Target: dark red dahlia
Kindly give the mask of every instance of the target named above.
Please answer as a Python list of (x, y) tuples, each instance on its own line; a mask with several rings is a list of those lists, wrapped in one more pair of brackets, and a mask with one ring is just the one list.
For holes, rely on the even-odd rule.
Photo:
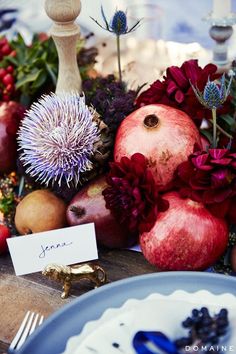
[(215, 215), (219, 217), (228, 217), (232, 223), (236, 221), (236, 208), (233, 207), (236, 196), (236, 153), (232, 153), (227, 149), (209, 149), (209, 152), (197, 151), (190, 155), (187, 161), (180, 164), (177, 169), (177, 179), (176, 184), (180, 190), (180, 194), (184, 197), (188, 197), (196, 201), (202, 202)]
[(202, 92), (209, 78), (212, 81), (220, 76), (216, 74), (217, 68), (214, 64), (209, 64), (203, 68), (200, 67), (197, 60), (188, 60), (183, 63), (181, 67), (173, 66), (168, 68), (163, 81), (157, 80), (145, 91), (137, 98), (136, 105), (138, 107), (154, 103), (165, 104), (182, 110), (194, 119), (199, 119), (200, 123), (202, 118), (210, 118), (211, 114), (207, 109), (202, 106), (196, 97), (191, 86), (191, 84), (196, 87)]
[(106, 207), (111, 210), (114, 216), (133, 233), (140, 232), (140, 233), (150, 231), (155, 222), (159, 211), (165, 211), (169, 205), (159, 194), (154, 181), (152, 174), (147, 167), (147, 160), (142, 154), (136, 153), (129, 158), (123, 157), (119, 163), (110, 163), (111, 169), (106, 182), (110, 185), (103, 192), (106, 203)]

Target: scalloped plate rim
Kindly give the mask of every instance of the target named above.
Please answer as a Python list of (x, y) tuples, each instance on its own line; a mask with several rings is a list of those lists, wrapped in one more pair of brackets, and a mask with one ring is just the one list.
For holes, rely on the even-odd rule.
[[(84, 324), (84, 326), (79, 334), (68, 339), (65, 351), (60, 354), (74, 354), (75, 347), (79, 344), (97, 328), (101, 325), (108, 322), (111, 318), (124, 312), (129, 310), (139, 304), (151, 300), (157, 300), (161, 299), (170, 300), (174, 299), (176, 301), (185, 301), (185, 299), (189, 297), (189, 293), (193, 298), (193, 302), (198, 301), (197, 297), (201, 299), (204, 294), (204, 302), (210, 302), (213, 297), (214, 302), (218, 300), (227, 303), (227, 308), (236, 308), (236, 296), (231, 293), (214, 294), (204, 289), (197, 291), (193, 293), (188, 292), (181, 289), (177, 289), (168, 296), (158, 293), (151, 293), (146, 297), (142, 299), (130, 298), (125, 301), (122, 306), (118, 308), (116, 307), (107, 308), (103, 313), (99, 319), (92, 320)], [(235, 304), (231, 304), (234, 300)], [(229, 301), (231, 303), (228, 305)]]

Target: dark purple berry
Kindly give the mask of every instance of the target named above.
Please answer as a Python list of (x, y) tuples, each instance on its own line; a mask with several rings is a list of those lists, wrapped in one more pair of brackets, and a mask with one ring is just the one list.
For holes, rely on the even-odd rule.
[(206, 307), (202, 307), (200, 311), (201, 311), (202, 314), (205, 318), (205, 316), (209, 316), (209, 312), (207, 308)]
[(200, 312), (196, 309), (193, 309), (192, 312), (192, 316), (194, 317), (198, 317), (199, 313)]
[(182, 324), (184, 328), (188, 328), (192, 326), (193, 322), (192, 318), (188, 317), (185, 321), (182, 322)]

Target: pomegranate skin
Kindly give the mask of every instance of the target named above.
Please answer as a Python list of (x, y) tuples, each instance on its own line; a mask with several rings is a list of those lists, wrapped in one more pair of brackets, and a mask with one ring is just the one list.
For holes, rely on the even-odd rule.
[(216, 261), (226, 249), (228, 240), (228, 228), (225, 220), (215, 217), (205, 208), (203, 204), (195, 202), (189, 199), (182, 199), (177, 192), (169, 192), (162, 197), (169, 201), (169, 209), (159, 215), (155, 224), (151, 231), (140, 235), (140, 245), (145, 258), (152, 264), (158, 267), (159, 270), (202, 270), (214, 264)]
[(13, 101), (8, 102), (4, 102), (0, 104), (0, 173), (8, 173), (12, 171), (16, 168), (17, 145), (16, 138), (16, 134), (19, 127), (20, 122), (23, 117), (25, 109), (22, 105)]
[(124, 119), (119, 128), (116, 137), (114, 151), (114, 159), (117, 163), (124, 156), (131, 157), (133, 154), (138, 152), (147, 157), (149, 165), (156, 183), (160, 189), (165, 190), (173, 178), (174, 172), (177, 167), (181, 162), (186, 161), (188, 157), (193, 151), (195, 142), (201, 147), (201, 141), (198, 129), (187, 114), (179, 110), (165, 105), (157, 104), (152, 104), (140, 108), (132, 113)]
[(96, 180), (91, 182), (75, 195), (75, 196), (70, 203), (67, 209), (67, 221), (70, 226), (79, 225), (94, 222), (95, 224), (96, 237), (99, 244), (108, 248), (119, 248), (132, 246), (137, 240), (137, 236), (132, 235), (122, 226), (118, 223), (110, 212), (110, 210), (106, 208), (104, 199), (102, 192), (107, 186), (107, 184), (104, 176)]

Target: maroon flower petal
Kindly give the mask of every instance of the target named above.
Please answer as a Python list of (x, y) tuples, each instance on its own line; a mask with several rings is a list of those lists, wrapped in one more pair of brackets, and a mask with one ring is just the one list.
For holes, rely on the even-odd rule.
[(180, 68), (176, 66), (172, 66), (167, 69), (167, 77), (171, 76), (175, 82), (181, 89), (185, 89), (189, 86), (189, 82), (188, 80), (181, 69), (182, 68)]
[(230, 164), (232, 160), (233, 159), (227, 158), (221, 158), (223, 159), (215, 160), (210, 160), (210, 162), (214, 165), (219, 165), (226, 166), (230, 165)]
[(175, 93), (178, 88), (178, 86), (172, 81), (170, 81), (167, 86), (167, 87), (166, 91), (168, 96), (170, 96)]
[(156, 221), (157, 211), (166, 210), (169, 204), (159, 196), (151, 171), (147, 168), (147, 159), (141, 154), (138, 153), (131, 156), (131, 158), (122, 157), (119, 163), (114, 163), (110, 164), (111, 168), (110, 172), (107, 177), (107, 182), (109, 186), (102, 192), (105, 199), (106, 206), (117, 219), (120, 223), (125, 225), (132, 233), (136, 233), (140, 230), (140, 225), (145, 225), (145, 229), (149, 231)]
[(209, 153), (212, 158), (216, 160), (219, 160), (225, 156), (229, 151), (228, 149), (209, 149)]
[(209, 155), (206, 153), (204, 153), (202, 154), (192, 158), (192, 160), (191, 160), (195, 167), (199, 168), (197, 169), (207, 170), (211, 170), (212, 168), (212, 166), (208, 164), (206, 164)]
[(217, 66), (211, 63), (209, 64), (208, 64), (204, 67), (203, 71), (206, 72), (210, 77), (210, 75), (215, 73), (217, 70)]
[(192, 189), (191, 188), (186, 186), (187, 187), (183, 187), (179, 189), (180, 196), (183, 198), (186, 198), (191, 197), (192, 193)]
[(228, 169), (223, 169), (215, 171), (211, 175), (211, 184), (213, 188), (218, 188), (226, 186), (230, 184), (231, 180), (231, 175)]
[(225, 189), (209, 190), (205, 192), (204, 193), (203, 200), (205, 204), (217, 203), (221, 203), (222, 202), (230, 197), (231, 193), (232, 192), (230, 188), (223, 188)]
[(207, 206), (208, 210), (215, 216), (219, 218), (224, 218), (228, 212), (229, 210), (230, 203), (229, 200), (224, 200), (223, 202), (219, 203), (215, 203), (208, 205)]
[(198, 66), (198, 61), (194, 59), (187, 61), (182, 64), (181, 68), (184, 72), (186, 77), (190, 80), (193, 85), (195, 85), (197, 81), (199, 76), (199, 71), (200, 73), (202, 69)]
[[(153, 103), (159, 103), (168, 105), (179, 109), (185, 112), (194, 119), (197, 125), (200, 126), (202, 118), (211, 119), (211, 112), (201, 105), (193, 91), (190, 83), (196, 86), (202, 91), (204, 89), (209, 77), (212, 81), (221, 75), (216, 74), (217, 66), (210, 64), (203, 68), (200, 67), (197, 60), (189, 60), (184, 62), (181, 67), (173, 66), (167, 69), (166, 76), (163, 77), (163, 81), (158, 80), (151, 85), (150, 88), (140, 94), (136, 101), (137, 107)], [(229, 110), (230, 105), (228, 104), (224, 105), (225, 113), (226, 114)], [(230, 102), (231, 98), (226, 102)], [(222, 113), (220, 109), (218, 113)]]
[(175, 99), (178, 103), (182, 103), (184, 101), (185, 95), (179, 90), (177, 90), (175, 94)]
[(188, 183), (188, 182), (192, 176), (194, 172), (194, 167), (191, 163), (190, 161), (185, 161), (178, 166), (177, 170), (177, 174), (181, 180)]

